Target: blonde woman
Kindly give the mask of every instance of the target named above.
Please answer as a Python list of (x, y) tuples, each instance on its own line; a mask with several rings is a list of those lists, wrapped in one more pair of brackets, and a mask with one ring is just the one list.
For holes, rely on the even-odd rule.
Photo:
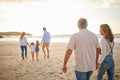
[[(25, 32), (22, 32), (20, 36), (20, 40), (19, 40), (22, 53), (22, 59), (25, 60), (23, 59), (27, 58), (27, 48), (28, 42), (26, 37), (25, 36)], [(25, 54), (25, 55), (24, 56), (24, 54)]]
[(100, 66), (98, 72), (97, 80), (102, 80), (102, 78), (105, 72), (107, 72), (108, 80), (114, 80), (114, 62), (113, 55), (114, 41), (114, 36), (111, 30), (111, 29), (108, 24), (104, 24), (100, 25), (100, 33), (103, 37), (100, 42), (101, 54), (101, 56), (99, 60), (98, 59), (98, 63)]

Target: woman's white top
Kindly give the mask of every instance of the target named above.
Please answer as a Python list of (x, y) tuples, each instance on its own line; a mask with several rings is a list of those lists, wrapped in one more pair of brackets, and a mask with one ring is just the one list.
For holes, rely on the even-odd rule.
[(106, 42), (105, 38), (102, 38), (100, 42), (101, 54), (99, 58), (98, 63), (101, 64), (105, 58), (110, 52), (111, 51), (110, 46), (111, 45), (112, 48), (114, 45), (113, 41), (112, 44), (110, 41), (109, 43), (111, 44), (109, 45), (107, 41)]
[(24, 38), (20, 39), (20, 45), (22, 46), (26, 46), (28, 42), (27, 41), (26, 37), (22, 37)]

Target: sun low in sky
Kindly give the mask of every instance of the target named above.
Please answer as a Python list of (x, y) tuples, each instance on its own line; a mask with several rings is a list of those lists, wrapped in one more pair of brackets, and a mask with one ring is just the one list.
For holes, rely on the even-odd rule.
[(120, 33), (120, 15), (119, 17), (120, 11), (120, 1), (108, 0), (44, 0), (41, 1), (37, 0), (37, 2), (33, 1), (28, 1), (28, 0), (25, 2), (1, 2), (0, 5), (0, 32), (13, 31), (17, 31), (21, 32), (23, 31), (37, 35), (41, 35), (43, 31), (42, 30), (43, 27), (46, 27), (49, 32), (53, 35), (68, 34), (72, 34), (78, 31), (77, 22), (80, 17), (83, 17), (87, 19), (88, 21), (88, 29), (97, 34), (99, 34), (99, 25), (105, 23), (109, 24), (113, 31), (113, 33)]

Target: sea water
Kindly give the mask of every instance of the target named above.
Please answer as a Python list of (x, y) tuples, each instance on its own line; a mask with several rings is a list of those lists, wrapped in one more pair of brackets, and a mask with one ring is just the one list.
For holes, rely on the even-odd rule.
[[(68, 43), (70, 38), (71, 37), (52, 37), (51, 39), (51, 43)], [(11, 42), (15, 41), (13, 42), (19, 42), (19, 38), (17, 37), (7, 37), (3, 38), (0, 38), (0, 41), (13, 41)], [(29, 37), (27, 38), (28, 42), (35, 42), (37, 39), (40, 43), (41, 41), (41, 37), (35, 37), (31, 38), (33, 37)], [(120, 45), (120, 38), (115, 38), (114, 42), (115, 40), (115, 44), (116, 44)], [(102, 38), (98, 38), (100, 42), (100, 40)]]

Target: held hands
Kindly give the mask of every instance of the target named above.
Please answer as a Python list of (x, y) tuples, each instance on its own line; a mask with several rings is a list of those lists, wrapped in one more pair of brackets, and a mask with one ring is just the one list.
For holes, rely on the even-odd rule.
[(30, 49), (30, 44), (28, 42), (27, 44)]
[(40, 45), (43, 45), (43, 42), (40, 42)]
[(99, 63), (96, 63), (96, 71), (99, 67)]
[(64, 65), (63, 64), (62, 70), (65, 74), (67, 71), (67, 67)]

